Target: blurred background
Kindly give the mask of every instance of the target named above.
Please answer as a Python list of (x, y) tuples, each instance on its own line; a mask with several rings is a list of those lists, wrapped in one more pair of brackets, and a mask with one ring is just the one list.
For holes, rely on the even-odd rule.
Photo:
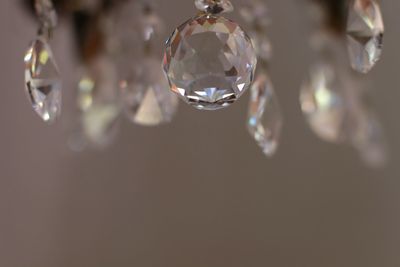
[[(0, 31), (2, 36), (0, 45), (2, 100), (0, 107), (0, 265), (10, 267), (32, 266), (49, 267), (163, 266), (186, 267), (206, 266), (343, 267), (399, 267), (400, 219), (400, 141), (398, 73), (400, 38), (399, 18), (400, 2), (393, 0), (381, 1), (386, 27), (384, 54), (382, 59), (369, 76), (373, 104), (386, 132), (391, 158), (384, 168), (374, 169), (367, 167), (351, 147), (332, 145), (319, 140), (308, 127), (301, 112), (298, 97), (300, 86), (313, 60), (313, 52), (308, 45), (311, 29), (304, 7), (306, 0), (267, 1), (273, 22), (268, 31), (275, 50), (270, 71), (284, 113), (285, 121), (280, 149), (274, 158), (267, 160), (245, 129), (248, 95), (230, 108), (216, 112), (200, 112), (182, 103), (173, 123), (155, 128), (136, 126), (122, 119), (122, 128), (114, 144), (105, 149), (72, 152), (67, 145), (70, 133), (69, 122), (76, 105), (76, 72), (78, 63), (74, 54), (73, 29), (63, 19), (51, 43), (64, 79), (63, 116), (54, 126), (46, 126), (32, 111), (24, 91), (24, 71), (23, 56), (37, 29), (37, 23), (18, 0), (0, 1)], [(168, 33), (195, 13), (192, 1), (174, 0), (157, 0)], [(241, 21), (236, 11), (231, 17)]]

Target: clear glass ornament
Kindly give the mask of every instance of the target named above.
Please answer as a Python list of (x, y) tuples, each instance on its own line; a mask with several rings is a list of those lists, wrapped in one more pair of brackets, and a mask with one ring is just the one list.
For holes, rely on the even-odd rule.
[(350, 0), (347, 25), (347, 35), (348, 49), (350, 61), (353, 68), (355, 70), (362, 73), (367, 73), (372, 69), (381, 56), (383, 46), (384, 26), (382, 15), (379, 5), (375, 0)]
[(276, 153), (279, 144), (283, 122), (283, 118), (279, 103), (271, 82), (265, 71), (256, 76), (256, 79), (251, 88), (251, 93), (248, 118), (248, 130), (262, 149), (265, 155), (272, 156)]
[(61, 111), (61, 105), (62, 99), (61, 94), (62, 84), (57, 65), (55, 61), (50, 47), (45, 39), (41, 37), (34, 40), (25, 55), (24, 62), (25, 60), (25, 85), (27, 94), (34, 110), (45, 122), (52, 123), (57, 119)]
[[(203, 13), (189, 20), (177, 28), (167, 42), (163, 65), (170, 84), (171, 89), (187, 103), (198, 109), (213, 110), (224, 108), (235, 102), (250, 86), (253, 80), (257, 61), (256, 53), (249, 37), (238, 24), (221, 16), (212, 13)], [(226, 1), (210, 1), (217, 5)]]

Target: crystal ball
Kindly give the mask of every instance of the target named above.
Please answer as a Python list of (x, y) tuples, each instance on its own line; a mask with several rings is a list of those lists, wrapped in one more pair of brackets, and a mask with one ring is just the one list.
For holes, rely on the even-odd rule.
[(197, 109), (208, 110), (216, 110), (229, 106), (242, 96), (245, 91), (251, 86), (253, 80), (257, 62), (256, 52), (249, 37), (238, 24), (224, 17), (208, 14), (204, 14), (190, 19), (175, 30), (167, 42), (163, 62), (163, 66), (172, 91), (179, 95), (183, 100)]

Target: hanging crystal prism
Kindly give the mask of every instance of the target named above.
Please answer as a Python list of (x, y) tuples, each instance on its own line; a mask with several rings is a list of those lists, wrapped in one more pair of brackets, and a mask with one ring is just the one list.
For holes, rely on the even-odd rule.
[(54, 60), (52, 52), (47, 42), (44, 38), (38, 37), (31, 45), (25, 56), (25, 85), (28, 96), (33, 108), (40, 117), (46, 122), (51, 123), (59, 116), (61, 109), (61, 81), (56, 63)]
[(79, 90), (78, 101), (79, 106), (82, 112), (82, 132), (89, 143), (97, 147), (104, 147), (111, 143), (115, 136), (118, 130), (118, 120), (121, 108), (118, 99), (118, 81), (116, 71), (114, 65), (104, 56), (92, 61), (87, 72), (80, 81), (78, 87)]
[(251, 88), (251, 94), (248, 119), (248, 129), (250, 133), (255, 139), (267, 156), (273, 156), (277, 150), (283, 124), (283, 119), (279, 104), (269, 77), (264, 73), (257, 75), (257, 76), (255, 81)]
[(312, 130), (322, 139), (329, 142), (341, 142), (345, 141), (346, 135), (344, 128), (346, 113), (346, 104), (344, 99), (342, 93), (346, 86), (345, 83), (338, 75), (335, 68), (331, 65), (327, 63), (319, 63), (312, 68), (308, 79), (302, 86), (300, 96), (300, 101), (302, 110)]
[(135, 75), (131, 81), (124, 82), (122, 88), (122, 97), (127, 117), (133, 122), (139, 124), (147, 126), (152, 126), (170, 122), (176, 112), (178, 105), (178, 101), (176, 95), (171, 92), (159, 61), (152, 58), (148, 58), (143, 61), (140, 67), (137, 68)]
[(357, 71), (363, 73), (368, 73), (380, 58), (382, 52), (384, 29), (384, 25), (380, 8), (378, 3), (373, 0), (353, 0), (350, 2), (347, 26), (347, 35), (349, 56), (352, 67)]
[[(167, 42), (164, 60), (164, 70), (169, 80), (171, 89), (186, 102), (198, 109), (213, 110), (224, 108), (235, 102), (250, 86), (253, 80), (257, 61), (256, 55), (251, 40), (238, 24), (214, 13), (218, 13), (213, 7), (213, 12), (202, 14), (189, 20), (177, 28)], [(227, 1), (210, 1), (223, 10), (223, 4)], [(199, 1), (203, 4), (209, 1)]]

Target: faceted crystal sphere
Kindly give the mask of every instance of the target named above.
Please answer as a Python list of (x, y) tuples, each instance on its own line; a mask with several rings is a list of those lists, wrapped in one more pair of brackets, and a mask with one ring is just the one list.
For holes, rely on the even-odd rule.
[(276, 153), (279, 143), (279, 141), (283, 124), (283, 118), (278, 100), (275, 94), (272, 83), (266, 74), (262, 74), (257, 76), (255, 81), (251, 88), (251, 95), (249, 108), (248, 127), (249, 132), (254, 138), (267, 156), (272, 156)]
[(149, 126), (153, 126), (170, 122), (173, 118), (176, 112), (178, 105), (178, 100), (176, 95), (169, 90), (169, 86), (166, 78), (162, 70), (162, 67), (159, 60), (148, 58), (137, 69), (132, 82), (129, 81), (122, 83), (122, 99), (124, 104), (124, 108), (127, 116), (132, 122), (142, 125)]
[(171, 89), (189, 104), (199, 109), (214, 110), (226, 107), (235, 102), (250, 86), (253, 80), (257, 61), (256, 54), (251, 41), (247, 34), (241, 29), (239, 25), (223, 17), (210, 15), (202, 15), (188, 21), (176, 29), (168, 41), (164, 58), (164, 69), (169, 81)]
[(55, 63), (51, 49), (45, 40), (41, 38), (39, 38), (34, 41), (25, 55), (24, 62), (25, 60), (25, 85), (28, 96), (33, 108), (36, 112), (45, 122), (52, 123), (59, 116), (61, 109), (61, 81), (56, 63)]
[(351, 1), (347, 25), (347, 34), (349, 55), (352, 66), (357, 72), (365, 73), (369, 72), (376, 63), (381, 57), (383, 43), (384, 25), (380, 8), (378, 4), (373, 0), (354, 0)]

